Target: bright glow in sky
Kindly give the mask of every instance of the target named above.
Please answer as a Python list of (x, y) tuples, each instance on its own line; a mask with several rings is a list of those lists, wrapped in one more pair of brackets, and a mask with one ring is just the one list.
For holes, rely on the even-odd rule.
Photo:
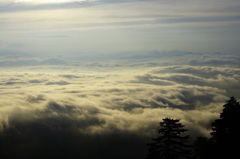
[(17, 3), (24, 2), (39, 3), (64, 3), (77, 1), (78, 2), (87, 1), (85, 0), (19, 0), (15, 1)]

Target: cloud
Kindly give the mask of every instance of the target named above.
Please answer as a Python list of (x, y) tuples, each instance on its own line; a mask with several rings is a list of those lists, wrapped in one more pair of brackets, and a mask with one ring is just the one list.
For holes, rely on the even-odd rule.
[(158, 77), (160, 80), (171, 81), (173, 82), (186, 84), (193, 85), (204, 85), (205, 83), (204, 79), (198, 78), (200, 77), (189, 75), (177, 74), (174, 74), (170, 75), (166, 77)]
[(66, 85), (71, 84), (65, 81), (56, 81), (54, 82), (47, 82), (46, 85)]
[(10, 49), (12, 50), (0, 50), (0, 54), (1, 58), (3, 56), (10, 58), (15, 57), (27, 57), (32, 56), (30, 54), (14, 49)]
[(68, 79), (77, 78), (82, 78), (79, 76), (75, 75), (71, 75), (65, 74), (67, 75), (60, 75), (61, 77), (70, 78)]
[[(79, 2), (34, 4), (28, 3), (0, 3), (1, 21), (1, 36), (4, 40), (5, 45), (1, 45), (1, 49), (9, 49), (14, 45), (22, 43), (22, 48), (17, 48), (30, 53), (47, 54), (61, 54), (81, 52), (117, 52), (147, 50), (170, 50), (174, 49), (187, 50), (198, 52), (207, 52), (222, 51), (228, 53), (234, 52), (237, 54), (239, 49), (237, 42), (239, 41), (238, 30), (239, 14), (236, 10), (237, 6), (239, 7), (239, 2), (232, 0), (231, 2), (222, 1), (215, 2), (215, 0), (207, 1), (170, 1), (138, 1), (130, 0), (128, 1), (89, 1)], [(68, 15), (64, 14), (67, 9)], [(35, 15), (42, 15), (36, 17)], [(75, 19), (82, 19), (80, 21)]]
[(170, 81), (165, 80), (158, 77), (147, 74), (148, 75), (141, 76), (137, 76), (137, 78), (136, 76), (137, 80), (131, 82), (135, 83), (133, 82), (140, 83), (152, 84), (157, 85), (166, 85), (164, 86), (168, 85), (172, 85), (172, 82)]
[(43, 81), (42, 80), (33, 79), (28, 81), (30, 82), (28, 83), (42, 83)]
[[(158, 78), (158, 79), (167, 80), (178, 83), (183, 84), (190, 85), (188, 84), (202, 86), (207, 86), (220, 89), (225, 90), (227, 95), (228, 94), (237, 95), (239, 93), (236, 93), (238, 88), (239, 76), (239, 69), (234, 67), (236, 66), (233, 64), (234, 68), (226, 67), (228, 66), (222, 67), (215, 67), (209, 66), (211, 67), (201, 66), (197, 67), (193, 66), (180, 66), (166, 67), (166, 68), (154, 71), (154, 73), (158, 74)], [(160, 76), (159, 75), (165, 73), (166, 73), (167, 71), (168, 75)]]
[[(240, 57), (237, 55), (227, 55), (220, 53), (195, 53), (191, 52), (171, 51), (160, 51), (132, 52), (98, 53), (95, 52), (91, 53), (69, 53), (68, 55), (60, 54), (55, 56), (41, 55), (30, 55), (24, 52), (12, 51), (0, 51), (0, 55), (2, 58), (0, 61), (0, 66), (4, 67), (25, 66), (42, 66), (51, 65), (66, 66), (66, 68), (70, 66), (76, 67), (80, 66), (92, 68), (107, 68), (105, 67), (112, 68), (131, 67), (144, 66), (149, 67), (164, 66), (168, 66), (173, 65), (172, 69), (174, 69), (175, 65), (206, 66), (225, 66), (238, 67), (239, 65)], [(210, 75), (212, 77), (213, 71), (209, 70), (205, 70), (203, 66), (201, 71), (204, 76), (208, 76), (206, 72), (211, 72)], [(192, 75), (200, 70), (196, 70), (185, 70), (188, 71), (192, 71)], [(184, 71), (182, 66), (182, 68), (174, 71)], [(215, 74), (221, 73), (217, 69)], [(169, 69), (165, 71), (170, 71), (170, 66)], [(150, 78), (157, 78), (155, 77), (149, 77)], [(162, 73), (165, 70), (161, 70)], [(190, 72), (186, 72), (187, 74)], [(66, 76), (67, 79), (67, 73)]]
[(45, 101), (46, 100), (44, 96), (45, 95), (41, 95), (35, 96), (30, 95), (28, 96), (27, 97), (27, 101), (31, 103), (40, 103), (38, 102)]
[[(108, 134), (102, 135), (85, 133), (80, 130), (82, 130), (93, 127), (100, 127), (106, 122), (92, 115), (98, 112), (90, 107), (80, 107), (73, 105), (62, 105), (53, 101), (48, 103), (43, 110), (32, 111), (28, 113), (23, 111), (18, 112), (18, 115), (13, 115), (10, 120), (10, 125), (0, 137), (1, 141), (1, 144), (8, 144), (1, 149), (6, 158), (15, 158), (20, 156), (22, 157), (31, 158), (37, 155), (42, 158), (63, 157), (70, 157), (93, 158), (99, 156), (106, 158), (113, 158), (111, 157), (120, 158), (124, 157), (127, 158), (131, 158), (134, 156), (142, 157), (143, 153), (132, 154), (129, 152), (134, 152), (140, 149), (144, 152), (145, 144), (145, 138), (138, 137), (131, 133), (123, 130), (114, 130)], [(16, 155), (15, 151), (21, 152), (20, 154)], [(10, 148), (12, 151), (8, 151)], [(120, 155), (116, 153), (122, 153)], [(30, 116), (30, 118), (25, 116)], [(19, 146), (24, 145), (26, 146)]]
[[(159, 123), (163, 118), (167, 117), (180, 119), (194, 137), (200, 135), (208, 136), (211, 129), (211, 122), (218, 118), (224, 103), (230, 95), (240, 99), (239, 91), (240, 87), (239, 50), (239, 0), (233, 0), (227, 1), (223, 0), (183, 1), (172, 0), (150, 1), (135, 0), (113, 1), (109, 0), (91, 1), (69, 1), (65, 3), (15, 3), (11, 0), (1, 0), (0, 5), (0, 22), (1, 26), (0, 63), (0, 153), (3, 158), (55, 158), (59, 157), (70, 158), (143, 158), (146, 153), (146, 145), (156, 133)], [(176, 49), (189, 50), (189, 52), (179, 51), (159, 51)], [(227, 55), (216, 51), (228, 52)], [(236, 52), (235, 56), (229, 53)]]
[(210, 65), (214, 66), (229, 65), (229, 64), (232, 65), (237, 65), (238, 67), (240, 58), (239, 56), (230, 56), (232, 55), (228, 56), (228, 55), (217, 57), (214, 55), (204, 55), (204, 56), (200, 58), (202, 59), (193, 59), (190, 61), (189, 62), (190, 65)]
[(3, 67), (8, 67), (25, 66), (29, 66), (46, 65), (61, 65), (65, 64), (65, 61), (64, 61), (59, 58), (46, 58), (30, 57), (26, 57), (26, 55), (22, 54), (8, 54), (8, 51), (1, 55), (3, 55), (3, 59), (0, 62), (0, 66)]
[[(40, 65), (20, 67), (4, 68), (0, 77), (1, 96), (0, 101), (0, 143), (8, 145), (1, 149), (8, 158), (16, 158), (15, 153), (28, 159), (36, 155), (47, 158), (44, 154), (48, 153), (50, 158), (62, 156), (85, 158), (96, 158), (96, 156), (103, 156), (103, 158), (143, 158), (146, 152), (146, 145), (156, 133), (160, 121), (166, 117), (181, 119), (183, 123), (189, 129), (189, 133), (194, 137), (201, 135), (209, 136), (211, 129), (211, 122), (218, 118), (224, 103), (230, 96), (240, 97), (238, 85), (240, 68), (230, 62), (226, 65), (217, 66), (207, 65), (188, 65), (192, 58), (205, 56), (205, 54), (183, 53), (179, 52), (167, 55), (155, 53), (155, 57), (146, 59), (147, 54), (143, 54), (136, 59), (132, 58), (117, 59), (116, 57), (97, 61), (93, 60), (81, 61), (61, 58), (59, 59), (70, 62), (57, 65)], [(210, 56), (214, 58), (225, 59), (220, 55), (216, 57)], [(149, 63), (156, 63), (150, 67)], [(121, 153), (120, 157), (115, 155)]]
[(50, 3), (52, 2), (47, 0), (45, 1), (18, 1), (18, 2), (10, 0), (11, 1), (1, 2), (0, 5), (0, 12), (11, 12), (35, 10), (43, 10), (56, 9), (77, 8), (86, 7), (92, 5), (92, 4), (91, 0), (81, 1), (65, 1), (64, 3), (60, 3), (56, 1), (56, 3)]
[(24, 82), (18, 82), (10, 81), (3, 84), (4, 85), (11, 85), (20, 84), (24, 84)]
[[(238, 69), (232, 69), (234, 68), (229, 69), (228, 67), (218, 67), (200, 66), (194, 66), (194, 67), (190, 65), (179, 65), (177, 66), (173, 66), (163, 67), (160, 69), (153, 71), (153, 73), (162, 74), (167, 74), (165, 73), (171, 74), (169, 73), (176, 74), (192, 75), (197, 76), (203, 78), (215, 78), (219, 75), (222, 74), (226, 76), (230, 76), (238, 73)], [(228, 63), (231, 64), (231, 63), (232, 62)]]
[(3, 131), (8, 128), (9, 125), (7, 124), (9, 124), (8, 117), (6, 114), (1, 113), (0, 118), (0, 131)]

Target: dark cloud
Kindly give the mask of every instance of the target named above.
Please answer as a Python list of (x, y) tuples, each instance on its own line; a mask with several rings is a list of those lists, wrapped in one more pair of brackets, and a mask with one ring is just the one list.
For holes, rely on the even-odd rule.
[[(8, 129), (5, 134), (1, 135), (1, 144), (5, 146), (1, 148), (1, 158), (6, 159), (14, 159), (22, 157), (27, 159), (34, 158), (46, 159), (55, 158), (78, 158), (87, 159), (91, 158), (110, 159), (114, 158), (119, 159), (124, 158), (128, 159), (137, 158), (144, 158), (146, 152), (146, 148), (145, 144), (150, 141), (145, 138), (141, 138), (133, 134), (125, 132), (117, 132), (106, 135), (92, 135), (77, 133), (70, 130), (63, 131), (52, 131), (49, 127), (42, 124), (40, 120), (38, 120), (31, 123), (25, 123), (25, 125), (18, 125), (13, 129)], [(22, 134), (20, 135), (16, 134), (17, 132)], [(28, 132), (24, 131), (26, 128)]]
[(47, 82), (46, 85), (69, 85), (71, 83), (64, 81), (57, 81), (53, 82)]
[(44, 81), (40, 80), (34, 79), (33, 80), (29, 80), (29, 83), (37, 83), (35, 84), (39, 83), (42, 83)]
[[(65, 91), (65, 93), (74, 93), (72, 94), (80, 93), (82, 91), (73, 90), (71, 91)], [(84, 96), (84, 95), (83, 94), (83, 96)]]
[[(0, 56), (3, 56), (3, 58), (0, 62), (0, 66), (4, 67), (25, 66), (30, 66), (59, 65), (66, 66), (83, 67), (91, 69), (96, 68), (114, 68), (137, 67), (145, 66), (148, 67), (166, 66), (179, 65), (204, 66), (221, 66), (221, 65), (238, 67), (239, 65), (240, 57), (236, 55), (225, 55), (221, 53), (195, 53), (191, 52), (171, 51), (166, 52), (162, 51), (132, 52), (106, 53), (77, 53), (55, 57), (46, 57), (46, 55), (41, 55), (37, 56), (29, 55), (25, 53), (13, 51), (0, 51)], [(62, 75), (62, 77), (71, 78), (67, 73), (66, 75)]]
[[(145, 145), (148, 138), (143, 136), (140, 137), (133, 133), (117, 129), (113, 127), (111, 132), (102, 134), (93, 134), (80, 132), (81, 130), (93, 126), (100, 126), (106, 122), (92, 116), (91, 117), (92, 111), (89, 115), (86, 113), (82, 114), (84, 110), (79, 109), (77, 106), (71, 105), (61, 105), (55, 102), (49, 102), (45, 109), (33, 112), (30, 115), (35, 117), (29, 120), (25, 118), (30, 114), (18, 113), (18, 116), (13, 116), (9, 118), (9, 127), (4, 130), (0, 135), (0, 147), (1, 158), (5, 159), (26, 158), (43, 158), (47, 159), (60, 157), (69, 158), (81, 158), (85, 159), (92, 158), (102, 158), (106, 159), (115, 158), (117, 159), (124, 158), (128, 159), (133, 158), (144, 158), (145, 152), (146, 152)], [(82, 115), (86, 117), (77, 117)]]
[(1, 84), (0, 85), (15, 85), (20, 84), (18, 85), (27, 84), (25, 82), (13, 81), (9, 81)]
[(158, 77), (159, 79), (168, 81), (172, 81), (178, 83), (192, 85), (203, 85), (207, 82), (203, 80), (205, 79), (203, 79), (199, 78), (199, 77), (187, 75), (183, 75), (180, 74), (176, 75), (171, 75), (168, 77)]
[(40, 61), (39, 62), (40, 65), (61, 65), (65, 64), (65, 61), (61, 60), (63, 59), (55, 58), (50, 58), (48, 59), (44, 59)]
[(36, 96), (30, 95), (28, 96), (27, 96), (26, 100), (31, 103), (39, 103), (43, 101), (46, 101), (46, 99), (44, 95), (38, 95)]
[(53, 114), (61, 116), (68, 116), (74, 118), (77, 116), (81, 116), (82, 115), (86, 117), (90, 117), (92, 115), (96, 115), (99, 111), (100, 110), (94, 107), (88, 106), (83, 107), (85, 106), (80, 107), (75, 105), (69, 104), (60, 104), (54, 101), (50, 101), (52, 102), (49, 102), (44, 110), (45, 111), (38, 111), (39, 115), (41, 114), (45, 116), (45, 115), (50, 116)]
[(197, 76), (204, 78), (217, 78), (218, 75), (231, 76), (235, 74), (240, 74), (239, 70), (233, 69), (228, 69), (227, 67), (219, 69), (219, 68), (207, 66), (194, 67), (189, 65), (187, 66), (183, 66), (180, 65), (176, 66), (171, 66), (159, 69), (160, 70), (153, 71), (153, 73), (162, 74), (170, 73), (181, 74), (187, 74), (192, 75), (196, 77)]
[(19, 55), (15, 55), (10, 57), (6, 57), (6, 58), (0, 61), (0, 66), (5, 67), (10, 67), (25, 66), (29, 66), (52, 65), (64, 65), (65, 63), (66, 62), (58, 58), (41, 59), (41, 58), (24, 57), (17, 57), (22, 55), (21, 54)]
[(155, 99), (157, 101), (162, 103), (165, 107), (178, 108), (180, 107), (178, 106), (172, 102), (168, 99), (160, 96), (156, 96)]
[[(187, 89), (183, 89), (180, 91), (180, 95), (179, 95), (175, 97), (179, 99), (183, 102), (187, 104), (182, 106), (181, 109), (184, 109), (184, 106), (187, 108), (194, 109), (196, 109), (196, 106), (200, 105), (205, 106), (203, 105), (207, 105), (213, 102), (214, 102), (215, 93), (211, 93), (206, 90), (199, 88), (200, 89), (195, 89), (194, 91)], [(194, 92), (201, 92), (201, 94), (194, 94)]]
[(146, 108), (146, 104), (145, 106), (144, 103), (136, 102), (128, 100), (124, 100), (124, 98), (120, 99), (122, 98), (113, 98), (111, 101), (111, 103), (115, 103), (112, 105), (116, 105), (108, 109), (115, 109), (128, 112), (130, 113), (134, 113), (134, 111), (133, 110), (137, 108)]
[(149, 74), (143, 76), (139, 76), (135, 77), (137, 78), (136, 80), (132, 80), (131, 82), (136, 83), (143, 83), (147, 84), (160, 85), (166, 86), (169, 85), (173, 85), (173, 83), (169, 80), (167, 80), (163, 78), (161, 80), (161, 77), (154, 76)]
[(34, 59), (28, 60), (30, 59), (10, 59), (12, 60), (7, 60), (0, 62), (0, 66), (5, 67), (10, 67), (23, 66), (36, 65), (37, 62), (38, 64), (38, 60)]
[(204, 54), (204, 56), (198, 58), (196, 57), (190, 60), (189, 63), (190, 65), (197, 66), (207, 66), (205, 65), (212, 66), (224, 66), (222, 65), (230, 66), (228, 65), (233, 66), (239, 66), (240, 61), (240, 57), (236, 55), (235, 56), (229, 55), (224, 55), (217, 53), (221, 56), (215, 56), (218, 54)]
[(68, 74), (64, 75), (60, 75), (60, 77), (69, 78), (69, 79), (76, 78), (80, 78), (82, 77), (75, 75), (71, 75)]

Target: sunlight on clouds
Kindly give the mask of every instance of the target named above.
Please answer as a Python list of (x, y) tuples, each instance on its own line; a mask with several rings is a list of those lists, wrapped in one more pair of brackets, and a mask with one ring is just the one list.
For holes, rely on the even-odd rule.
[(229, 94), (229, 89), (238, 96), (236, 84), (240, 81), (237, 73), (240, 68), (180, 65), (168, 66), (152, 66), (145, 67), (143, 61), (141, 61), (141, 67), (132, 61), (127, 64), (120, 64), (116, 65), (103, 62), (89, 62), (78, 66), (35, 66), (20, 68), (18, 73), (17, 68), (6, 71), (2, 70), (2, 74), (0, 80), (1, 97), (0, 102), (0, 110), (4, 115), (0, 115), (0, 129), (8, 125), (8, 120), (20, 115), (20, 111), (25, 119), (32, 120), (36, 118), (63, 118), (71, 116), (71, 120), (89, 122), (97, 122), (98, 124), (92, 124), (82, 127), (78, 127), (80, 132), (86, 134), (106, 134), (116, 130), (134, 133), (144, 136), (148, 136), (154, 134), (154, 129), (161, 118), (169, 117), (182, 119), (183, 123), (187, 124), (191, 131), (200, 133), (205, 135), (209, 135), (209, 122), (218, 117), (222, 104)]
[(32, 0), (19, 0), (15, 1), (15, 3), (26, 2), (32, 2)]

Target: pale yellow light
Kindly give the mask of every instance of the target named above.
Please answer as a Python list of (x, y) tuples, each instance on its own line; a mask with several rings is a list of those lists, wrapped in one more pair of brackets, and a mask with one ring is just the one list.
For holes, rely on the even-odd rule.
[(27, 3), (25, 2), (35, 3), (39, 3), (37, 4), (42, 3), (59, 3), (74, 2), (75, 1), (80, 2), (87, 1), (85, 0), (16, 0), (15, 3), (19, 3), (23, 2)]

